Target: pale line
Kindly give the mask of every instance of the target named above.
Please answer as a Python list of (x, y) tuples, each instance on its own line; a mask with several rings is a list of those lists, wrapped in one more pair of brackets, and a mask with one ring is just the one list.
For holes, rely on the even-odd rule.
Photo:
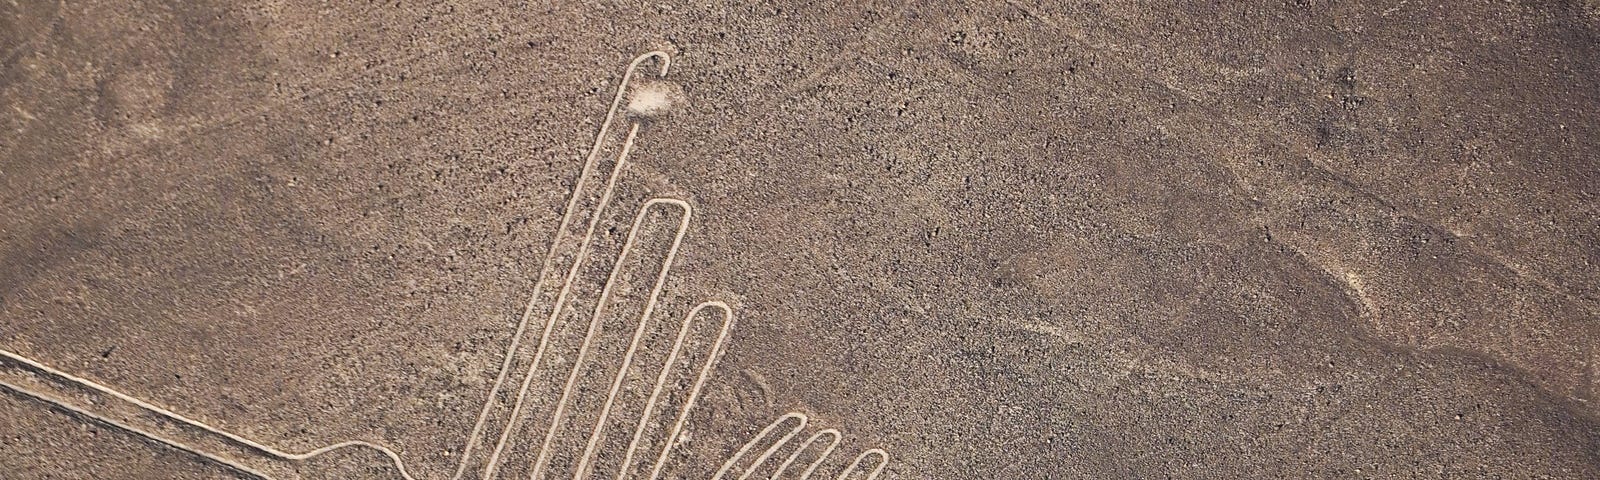
[[(550, 312), (533, 359), (526, 372), (506, 426), (502, 432), (483, 475), (483, 479), (492, 479), (498, 467), (499, 459), (520, 421), (521, 412), (536, 371), (548, 347), (550, 338), (555, 324), (563, 312), (563, 308), (571, 291), (573, 283), (583, 264), (598, 225), (603, 216), (598, 210), (588, 226), (577, 255), (565, 278), (564, 283)], [(620, 173), (626, 164), (626, 160), (640, 127), (639, 123), (634, 123), (609, 177), (601, 199), (599, 210), (603, 210), (610, 202)]]
[[(749, 465), (737, 480), (747, 480), (778, 451), (785, 447), (806, 426), (807, 416), (799, 412), (791, 412), (779, 418), (756, 435), (723, 464), (711, 480), (720, 480), (727, 475), (740, 460), (756, 445), (764, 439), (770, 436), (775, 429), (792, 418), (800, 418), (800, 424), (765, 450), (766, 451)], [(836, 429), (825, 429), (814, 434), (804, 441), (777, 468), (769, 480), (778, 480), (808, 448), (823, 436), (830, 436), (834, 438), (819, 455), (798, 477), (802, 480), (809, 479), (816, 471), (835, 451), (842, 441), (842, 434)], [(874, 448), (865, 451), (856, 457), (839, 475), (836, 480), (844, 480), (861, 470), (866, 457), (875, 456), (879, 458), (877, 465), (865, 474), (865, 480), (876, 480), (888, 466), (890, 458), (887, 452), (881, 449)]]
[(831, 440), (819, 455), (817, 459), (811, 462), (798, 478), (802, 480), (809, 479), (812, 475), (834, 451), (841, 444), (842, 434), (836, 429), (824, 429), (811, 436), (796, 449), (778, 468), (769, 480), (779, 480), (783, 473), (815, 442), (823, 436), (832, 436)]
[[(560, 227), (549, 251), (532, 295), (509, 346), (501, 371), (471, 432), (452, 480), (458, 479), (464, 472), (500, 388), (504, 382), (544, 280), (574, 211), (583, 183), (592, 172), (594, 161), (624, 96), (628, 83), (637, 67), (646, 59), (657, 58), (661, 64), (659, 75), (666, 76), (671, 62), (670, 55), (661, 51), (651, 51), (637, 57), (629, 64), (598, 135), (567, 204)], [(407, 471), (398, 453), (378, 444), (362, 441), (344, 441), (303, 453), (286, 452), (180, 415), (165, 408), (143, 401), (87, 379), (69, 374), (0, 348), (0, 355), (49, 374), (66, 379), (136, 405), (146, 410), (219, 436), (274, 457), (290, 461), (303, 461), (331, 451), (351, 447), (362, 447), (374, 449), (389, 457), (401, 475), (408, 480), (415, 480)], [(112, 419), (57, 401), (15, 385), (5, 384), (19, 392), (131, 432), (263, 478), (271, 477), (239, 464)], [(634, 123), (625, 142), (617, 164), (608, 180), (606, 191), (583, 240), (553, 312), (559, 312), (565, 296), (570, 290), (573, 277), (586, 252), (604, 208), (609, 201), (616, 179), (639, 130), (639, 125)], [(492, 476), (495, 464), (525, 400), (528, 383), (526, 379), (513, 407), (511, 419), (486, 469), (486, 478)], [(528, 378), (532, 377), (549, 337), (548, 323), (538, 351), (528, 373)]]
[[(457, 480), (463, 475), (471, 459), (471, 455), (481, 436), (489, 414), (497, 402), (497, 397), (511, 369), (515, 355), (543, 288), (545, 279), (548, 274), (575, 212), (577, 203), (586, 180), (592, 175), (599, 152), (615, 116), (621, 106), (625, 91), (635, 70), (646, 58), (658, 58), (661, 63), (660, 76), (666, 76), (670, 62), (670, 55), (661, 51), (651, 51), (636, 57), (625, 70), (622, 80), (619, 84), (615, 96), (577, 179), (565, 207), (562, 219), (542, 265), (531, 295), (508, 346), (499, 374), (471, 431), (464, 447), (456, 471), (450, 479)], [(594, 213), (598, 218), (603, 211), (604, 204)], [(593, 238), (587, 237), (582, 241), (587, 242)]]
[(643, 221), (651, 207), (663, 204), (679, 207), (683, 213), (653, 287), (649, 293), (645, 308), (646, 316), (650, 313), (664, 288), (670, 269), (688, 229), (688, 224), (692, 216), (692, 207), (686, 202), (675, 199), (657, 198), (645, 202), (637, 215), (591, 315), (588, 327), (564, 386), (532, 470), (531, 478), (538, 479), (543, 477), (553, 441), (560, 428), (561, 421), (590, 348), (601, 329), (603, 313), (616, 281), (623, 269), (626, 258), (635, 243)]
[(712, 480), (719, 480), (726, 476), (740, 459), (750, 451), (758, 442), (767, 437), (780, 426), (791, 418), (798, 418), (798, 424), (784, 436), (779, 439), (751, 464), (751, 468), (740, 478), (747, 478), (754, 469), (763, 463), (805, 427), (809, 419), (805, 414), (798, 412), (792, 412), (782, 416), (761, 431), (742, 447), (713, 475)]
[(267, 479), (271, 478), (264, 473), (230, 460), (191, 448), (178, 442), (156, 435), (142, 432), (131, 425), (76, 407), (0, 379), (0, 386), (17, 393), (55, 406), (71, 412), (120, 429), (130, 431), (158, 443), (198, 456), (226, 467), (258, 478)]
[[(684, 201), (672, 199), (652, 199), (641, 208), (593, 313), (588, 331), (565, 386), (533, 471), (534, 479), (542, 476), (552, 442), (588, 350), (598, 332), (601, 314), (626, 256), (634, 244), (642, 220), (651, 206), (664, 203), (681, 207), (684, 214), (629, 347), (574, 477), (581, 478), (586, 471), (617, 393), (636, 352), (692, 216), (692, 208)], [(636, 66), (652, 56), (661, 59), (661, 76), (667, 73), (671, 58), (664, 52), (654, 51), (637, 57), (629, 66), (573, 190), (529, 302), (522, 315), (495, 384), (467, 440), (453, 480), (462, 476), (510, 367), (543, 283), (573, 216), (584, 182), (592, 174), (595, 160)], [(363, 441), (344, 441), (299, 454), (283, 451), (228, 432), (133, 397), (87, 379), (61, 371), (1, 348), (0, 355), (45, 373), (86, 386), (172, 420), (197, 428), (281, 460), (302, 461), (344, 448), (361, 447), (376, 450), (388, 457), (404, 479), (413, 480), (397, 452), (379, 444)], [(634, 123), (629, 132), (577, 254), (560, 291), (506, 426), (484, 472), (486, 478), (492, 477), (503, 449), (514, 431), (533, 376), (548, 344), (552, 327), (559, 316), (620, 175), (641, 125)], [(633, 455), (673, 364), (683, 347), (689, 325), (700, 309), (715, 306), (724, 311), (724, 324), (652, 471), (651, 479), (657, 479), (726, 341), (732, 322), (731, 311), (723, 302), (707, 302), (696, 306), (684, 320), (669, 358), (664, 365), (628, 449), (618, 478), (625, 476)], [(260, 478), (272, 477), (247, 466), (0, 380), (0, 386), (64, 409)], [(765, 450), (739, 478), (744, 480), (803, 430), (809, 418), (796, 411), (780, 417), (740, 449), (712, 478), (721, 479), (753, 446), (791, 418), (798, 418), (798, 425)], [(837, 430), (827, 429), (811, 436), (779, 466), (772, 478), (779, 478), (804, 451), (824, 435), (834, 437), (821, 454), (800, 476), (807, 479), (835, 451), (842, 437)], [(844, 480), (859, 469), (868, 456), (877, 456), (881, 460), (867, 475), (867, 480), (875, 480), (887, 466), (890, 456), (882, 449), (871, 449), (857, 456), (837, 479)]]
[(717, 300), (700, 304), (693, 308), (685, 318), (680, 327), (674, 346), (667, 359), (649, 397), (628, 447), (617, 476), (619, 480), (625, 477), (647, 424), (649, 416), (653, 413), (667, 379), (670, 367), (676, 363), (692, 321), (703, 308), (716, 308), (722, 311), (723, 323), (705, 364), (691, 389), (679, 416), (666, 438), (662, 453), (652, 472), (652, 479), (659, 475), (663, 463), (682, 430), (705, 382), (719, 357), (732, 326), (733, 320), (731, 309), (724, 303)]
[[(498, 467), (499, 458), (520, 421), (521, 412), (533, 378), (547, 348), (554, 325), (559, 318), (575, 277), (580, 269), (604, 210), (609, 203), (618, 177), (623, 168), (634, 139), (639, 129), (639, 124), (634, 123), (623, 145), (620, 155), (609, 176), (599, 206), (590, 221), (573, 262), (564, 280), (543, 330), (532, 362), (525, 373), (510, 415), (484, 471), (483, 479), (492, 479)], [(603, 142), (604, 134), (621, 103), (625, 89), (636, 67), (646, 59), (653, 57), (659, 58), (662, 64), (660, 75), (666, 75), (670, 62), (670, 56), (661, 51), (652, 51), (635, 58), (625, 72), (601, 132), (597, 137), (596, 148)], [(530, 305), (537, 300), (539, 291), (535, 291)], [(591, 150), (591, 161), (598, 150)]]
[(866, 451), (855, 458), (852, 462), (837, 478), (837, 480), (845, 480), (860, 467), (864, 459), (871, 455), (875, 455), (879, 457), (880, 461), (876, 467), (867, 474), (865, 480), (875, 480), (883, 471), (887, 466), (889, 462), (889, 456), (887, 452), (881, 449), (874, 448)]
[[(656, 288), (640, 317), (639, 321), (628, 348), (613, 380), (606, 399), (599, 413), (599, 417), (589, 437), (585, 448), (574, 474), (574, 480), (578, 480), (585, 476), (598, 446), (600, 437), (622, 384), (642, 341), (656, 304), (655, 297), (666, 277), (666, 267), (670, 267), (670, 263), (664, 267)], [(673, 201), (684, 210), (684, 216), (681, 221), (680, 232), (686, 230), (693, 213), (692, 209), (687, 203), (680, 201)], [(685, 337), (680, 335), (672, 347), (674, 353), (680, 351)], [(662, 372), (670, 371), (672, 365), (670, 357), (669, 362), (663, 365)], [(698, 306), (689, 315), (699, 312)], [(688, 324), (691, 318), (685, 318), (684, 323)]]
[[(415, 480), (407, 471), (397, 452), (378, 444), (362, 441), (350, 441), (340, 442), (303, 453), (292, 453), (279, 450), (189, 418), (148, 402), (138, 399), (82, 377), (75, 376), (6, 350), (0, 348), (0, 355), (39, 371), (83, 385), (99, 392), (133, 404), (142, 408), (170, 419), (208, 432), (282, 460), (295, 461), (306, 460), (334, 450), (350, 447), (362, 447), (377, 450), (390, 458), (402, 477), (408, 480)], [(109, 423), (137, 434), (211, 459), (216, 457), (192, 447), (107, 419)], [(102, 416), (81, 412), (97, 419), (105, 419)], [(79, 409), (57, 403), (71, 410), (80, 411)], [(233, 462), (223, 462), (231, 466), (238, 465)], [(243, 468), (243, 470), (257, 474), (254, 470)]]

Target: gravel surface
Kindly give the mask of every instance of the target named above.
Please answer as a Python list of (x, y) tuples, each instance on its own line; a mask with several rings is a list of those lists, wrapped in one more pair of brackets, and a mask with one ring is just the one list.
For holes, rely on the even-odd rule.
[[(505, 422), (489, 421), (487, 440), (463, 452), (486, 402), (498, 420), (514, 395), (490, 396), (530, 296), (537, 297), (512, 373), (529, 363), (567, 267), (582, 258), (570, 288), (522, 413), (497, 464), (507, 479), (530, 474), (562, 391), (572, 393), (567, 424), (592, 423), (612, 375), (604, 369), (567, 376), (605, 284), (613, 286), (588, 362), (619, 363), (661, 267), (670, 261), (640, 362), (625, 375), (618, 411), (635, 417), (680, 319), (701, 301), (726, 301), (736, 322), (663, 471), (673, 478), (706, 478), (761, 428), (789, 411), (808, 415), (807, 432), (837, 428), (842, 442), (822, 471), (835, 473), (859, 452), (879, 447), (892, 457), (881, 478), (1600, 478), (1600, 2), (1414, 2), (900, 2), (718, 6), (722, 2), (330, 3), (245, 1), (0, 3), (0, 348), (288, 453), (359, 439), (393, 448), (416, 479), (451, 479), (460, 463), (482, 465)], [(296, 462), (235, 445), (1, 359), (0, 378), (225, 458), (210, 460), (13, 389), (0, 388), (0, 478), (250, 478), (230, 461), (285, 478), (401, 478), (382, 452), (354, 447)], [(578, 179), (630, 60), (653, 49), (672, 56), (668, 75), (643, 62), (598, 152), (603, 179), (634, 124), (639, 131), (604, 211), (598, 208), (602, 182)], [(551, 434), (550, 471), (571, 475), (587, 429)], [(685, 371), (713, 350), (714, 313), (686, 329)], [(619, 467), (625, 428), (598, 436), (597, 474)], [(689, 374), (667, 380), (667, 407), (688, 402)], [(599, 219), (585, 256), (554, 238), (581, 238), (587, 218)], [(682, 199), (694, 213), (659, 204), (634, 217), (650, 198)], [(560, 227), (573, 188), (581, 191), (570, 228)]]

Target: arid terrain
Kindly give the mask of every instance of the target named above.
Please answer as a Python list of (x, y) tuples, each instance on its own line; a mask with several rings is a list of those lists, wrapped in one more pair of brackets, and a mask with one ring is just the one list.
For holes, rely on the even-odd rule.
[[(871, 448), (888, 455), (882, 479), (1323, 478), (1600, 478), (1600, 1), (858, 2), (725, 6), (720, 2), (158, 2), (0, 1), (0, 351), (0, 479), (402, 478), (561, 477), (658, 466), (663, 478), (708, 478), (772, 421), (796, 411), (838, 446), (814, 476), (832, 478)], [(614, 386), (616, 416), (645, 419), (633, 441), (671, 454), (621, 460), (628, 428), (586, 436)], [(85, 385), (85, 380), (274, 450), (253, 448)], [(751, 470), (764, 477), (812, 457), (791, 442)], [(350, 440), (381, 446), (343, 448), (297, 460), (285, 458)], [(678, 435), (669, 415), (691, 404)], [(721, 304), (734, 320), (719, 338)]]

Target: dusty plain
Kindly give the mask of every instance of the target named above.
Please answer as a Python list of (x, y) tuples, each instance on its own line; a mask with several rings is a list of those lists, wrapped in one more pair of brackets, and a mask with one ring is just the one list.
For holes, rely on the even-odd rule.
[[(268, 444), (299, 452), (347, 439), (377, 440), (398, 450), (417, 479), (448, 479), (493, 383), (580, 170), (627, 62), (645, 51), (666, 50), (687, 103), (646, 121), (596, 244), (597, 259), (615, 255), (637, 206), (658, 195), (686, 200), (696, 211), (661, 301), (662, 318), (680, 318), (699, 300), (726, 300), (738, 320), (671, 469), (675, 478), (704, 478), (759, 428), (790, 410), (843, 433), (843, 451), (879, 447), (893, 456), (883, 478), (1600, 478), (1600, 4), (1594, 1), (862, 2), (723, 6), (718, 2), (0, 2), (0, 347)], [(0, 479), (241, 478), (241, 472), (9, 390), (0, 390)], [(399, 478), (380, 455), (356, 451), (315, 458), (298, 473), (306, 478)], [(603, 269), (579, 279), (598, 288)], [(510, 464), (529, 461), (521, 442)]]

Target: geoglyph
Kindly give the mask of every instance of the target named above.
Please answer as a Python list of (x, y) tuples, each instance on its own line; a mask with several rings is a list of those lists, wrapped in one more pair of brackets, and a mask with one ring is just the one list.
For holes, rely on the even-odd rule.
[[(686, 200), (653, 197), (641, 205), (591, 309), (576, 308), (581, 273), (595, 261), (593, 247), (644, 121), (664, 115), (682, 101), (682, 92), (665, 79), (672, 61), (668, 53), (654, 50), (636, 57), (628, 66), (568, 200), (529, 301), (507, 345), (497, 377), (462, 450), (451, 478), (560, 477), (661, 478), (687, 430), (690, 416), (725, 347), (735, 318), (728, 304), (710, 299), (698, 304), (669, 331), (670, 344), (652, 345), (647, 330), (661, 320), (656, 309), (674, 260), (691, 224), (695, 208)], [(415, 480), (401, 452), (375, 441), (347, 440), (304, 452), (289, 452), (236, 434), (8, 350), (0, 349), (0, 388), (200, 457), (246, 475), (261, 478), (316, 477), (302, 470), (304, 461), (343, 449), (369, 449), (388, 457), (398, 477)], [(771, 469), (771, 478), (811, 478), (839, 446), (844, 434), (829, 428), (795, 442), (811, 417), (792, 411), (763, 429), (729, 457), (713, 477), (720, 480), (741, 471), (740, 480)], [(619, 366), (612, 372), (595, 360), (595, 341), (608, 326), (630, 326)], [(875, 479), (882, 474), (890, 458), (882, 449), (870, 449), (856, 456), (836, 477)], [(638, 315), (615, 312), (617, 289), (645, 293)], [(642, 363), (646, 352), (665, 356), (654, 375), (632, 376), (628, 373), (653, 366)], [(578, 345), (573, 359), (562, 358), (554, 346), (565, 341)], [(655, 65), (654, 79), (635, 79), (638, 69), (647, 62)], [(624, 131), (614, 156), (602, 155), (619, 131)], [(579, 387), (583, 379), (605, 379), (590, 393)], [(597, 412), (592, 420), (573, 413), (580, 408)], [(532, 458), (531, 465), (513, 465), (513, 458)], [(618, 288), (623, 283), (648, 284), (648, 288)], [(538, 314), (544, 317), (537, 328), (529, 328)], [(763, 445), (755, 460), (746, 458)]]

